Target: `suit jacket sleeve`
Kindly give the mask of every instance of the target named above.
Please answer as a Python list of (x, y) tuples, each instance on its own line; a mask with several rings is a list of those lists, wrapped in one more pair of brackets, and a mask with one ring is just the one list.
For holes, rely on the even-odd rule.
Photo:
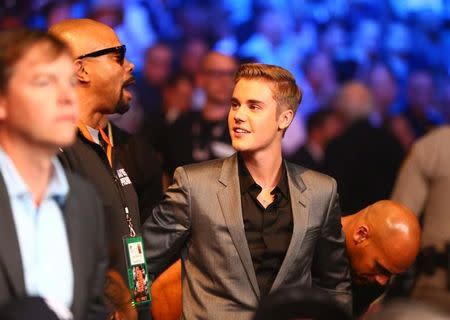
[(341, 215), (338, 198), (336, 182), (333, 178), (332, 183), (332, 189), (327, 212), (321, 230), (321, 235), (316, 245), (313, 263), (312, 274), (314, 286), (324, 289), (330, 294), (351, 314), (352, 306), (351, 284), (349, 262), (346, 254), (345, 243), (345, 236), (342, 230), (341, 221)]
[(150, 274), (157, 276), (178, 258), (179, 258), (182, 250), (185, 246), (190, 232), (191, 224), (191, 198), (188, 177), (184, 168), (179, 166), (174, 174), (174, 182), (168, 189), (161, 203), (154, 208), (152, 213), (143, 226), (143, 235), (145, 243), (146, 255)]
[(87, 302), (88, 306), (87, 319), (91, 320), (104, 318), (106, 311), (104, 299), (104, 291), (106, 271), (108, 264), (107, 248), (105, 230), (103, 207), (99, 198), (96, 195), (95, 200), (95, 205), (91, 216), (96, 216), (96, 238), (92, 245), (95, 245), (96, 259), (93, 274), (90, 280), (88, 301)]
[(401, 168), (395, 184), (391, 198), (396, 201), (402, 203), (419, 216), (424, 208), (428, 196), (429, 188), (429, 182), (433, 177), (433, 172), (437, 164), (436, 157), (438, 153), (435, 146), (431, 143), (429, 144), (430, 137), (428, 136), (418, 141), (412, 148), (410, 153), (407, 157)]

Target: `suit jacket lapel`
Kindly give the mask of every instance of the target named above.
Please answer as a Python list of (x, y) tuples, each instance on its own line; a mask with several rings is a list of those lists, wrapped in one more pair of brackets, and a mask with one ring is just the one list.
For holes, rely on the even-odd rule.
[[(81, 220), (79, 215), (77, 203), (73, 197), (73, 193), (69, 191), (68, 197), (64, 206), (64, 216), (68, 238), (74, 276), (74, 281), (72, 311), (75, 317), (79, 316), (81, 308), (80, 301), (77, 297), (81, 297), (83, 293), (81, 290), (80, 283), (82, 283), (84, 266), (83, 261), (83, 250), (80, 246), (81, 237), (83, 233), (82, 231)], [(67, 173), (67, 177), (71, 191), (73, 189), (71, 183), (70, 177)], [(87, 250), (90, 248), (83, 248)]]
[(11, 282), (11, 286), (15, 296), (24, 296), (26, 291), (23, 272), (23, 268), (17, 234), (10, 204), (9, 196), (2, 176), (0, 173), (0, 258), (1, 262), (4, 266), (9, 278)]
[(306, 186), (301, 178), (300, 173), (292, 164), (285, 162), (287, 172), (289, 189), (293, 220), (293, 232), (289, 246), (282, 264), (271, 288), (271, 292), (278, 288), (282, 283), (288, 271), (291, 267), (300, 250), (303, 239), (307, 229), (309, 216), (310, 198), (308, 194)]
[(254, 290), (255, 293), (259, 298), (260, 294), (253, 263), (245, 234), (242, 211), (239, 180), (238, 173), (237, 155), (236, 154), (224, 160), (221, 173), (219, 180), (225, 187), (217, 193), (220, 205), (231, 237), (240, 257), (242, 263), (245, 269), (249, 280)]

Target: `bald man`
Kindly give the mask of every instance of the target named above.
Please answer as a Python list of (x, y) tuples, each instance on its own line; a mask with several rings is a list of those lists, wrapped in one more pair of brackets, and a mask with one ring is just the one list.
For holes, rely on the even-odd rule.
[(126, 88), (135, 81), (132, 75), (134, 65), (124, 57), (126, 49), (112, 29), (106, 25), (89, 19), (75, 19), (61, 22), (51, 27), (49, 31), (64, 41), (70, 48), (75, 58), (74, 62), (78, 83), (76, 88), (79, 99), (80, 113), (77, 138), (74, 145), (64, 149), (60, 156), (64, 165), (89, 180), (97, 189), (102, 199), (105, 210), (109, 248), (110, 268), (116, 272), (110, 274), (106, 293), (109, 300), (116, 309), (120, 306), (130, 306), (127, 300), (127, 293), (113, 288), (125, 288), (123, 283), (117, 284), (116, 281), (127, 279), (127, 270), (123, 247), (122, 237), (139, 231), (139, 212), (137, 195), (129, 177), (119, 160), (112, 136), (111, 126), (104, 127), (104, 115), (116, 113), (125, 113), (128, 109), (133, 94)]
[[(420, 227), (417, 217), (406, 207), (396, 202), (388, 200), (381, 200), (367, 207), (355, 214), (346, 216), (341, 219), (342, 226), (346, 237), (346, 247), (352, 270), (352, 283), (365, 285), (374, 284), (385, 286), (392, 275), (398, 274), (406, 271), (414, 261), (419, 251), (420, 239)], [(178, 261), (156, 279), (152, 287), (153, 303), (152, 313), (154, 320), (172, 320), (178, 319), (181, 311), (181, 291), (180, 270), (182, 264)], [(360, 296), (353, 294), (354, 303), (363, 305), (357, 308), (358, 314), (362, 314), (372, 301), (360, 302)]]
[(420, 227), (416, 216), (406, 207), (393, 201), (383, 200), (369, 206), (355, 214), (343, 217), (341, 221), (346, 235), (346, 248), (352, 267), (353, 276), (352, 281), (360, 284), (375, 283), (382, 285), (387, 284), (391, 275), (405, 272), (411, 265), (417, 256), (420, 244)]
[(346, 243), (347, 253), (352, 267), (353, 297), (353, 312), (355, 316), (364, 313), (372, 302), (386, 290), (385, 286), (389, 281), (391, 276), (405, 272), (413, 263), (418, 253), (420, 244), (420, 226), (417, 218), (408, 208), (396, 202), (388, 200), (383, 200), (375, 203), (354, 214), (342, 218), (343, 229), (346, 235)]

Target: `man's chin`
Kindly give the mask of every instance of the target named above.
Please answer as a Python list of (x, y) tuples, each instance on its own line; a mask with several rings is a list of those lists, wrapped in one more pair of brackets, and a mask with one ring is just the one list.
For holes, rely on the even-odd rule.
[(126, 113), (130, 108), (130, 104), (128, 103), (122, 102), (116, 106), (115, 113), (119, 114), (121, 115)]

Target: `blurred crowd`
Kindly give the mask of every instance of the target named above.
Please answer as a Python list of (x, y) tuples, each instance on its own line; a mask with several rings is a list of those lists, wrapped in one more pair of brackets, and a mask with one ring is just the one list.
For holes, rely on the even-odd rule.
[(308, 135), (306, 122), (312, 112), (333, 107), (336, 94), (342, 85), (349, 81), (358, 81), (370, 90), (372, 107), (370, 119), (375, 126), (389, 126), (407, 150), (413, 140), (433, 126), (448, 122), (450, 115), (450, 86), (449, 75), (450, 65), (449, 8), (445, 1), (371, 1), (367, 0), (339, 1), (296, 1), (284, 0), (262, 1), (257, 0), (223, 1), (196, 0), (192, 1), (167, 0), (61, 1), (42, 0), (38, 1), (6, 1), (2, 10), (1, 28), (23, 25), (44, 29), (59, 21), (69, 18), (89, 17), (112, 26), (127, 47), (127, 56), (135, 65), (141, 80), (137, 86), (138, 102), (136, 113), (127, 115), (127, 130), (138, 131), (143, 119), (156, 112), (168, 114), (171, 122), (182, 112), (202, 109), (206, 97), (198, 81), (202, 59), (210, 49), (236, 58), (240, 61), (258, 61), (282, 66), (294, 73), (303, 92), (303, 99), (297, 120), (287, 137), (284, 148), (288, 155), (294, 154), (305, 141)]

